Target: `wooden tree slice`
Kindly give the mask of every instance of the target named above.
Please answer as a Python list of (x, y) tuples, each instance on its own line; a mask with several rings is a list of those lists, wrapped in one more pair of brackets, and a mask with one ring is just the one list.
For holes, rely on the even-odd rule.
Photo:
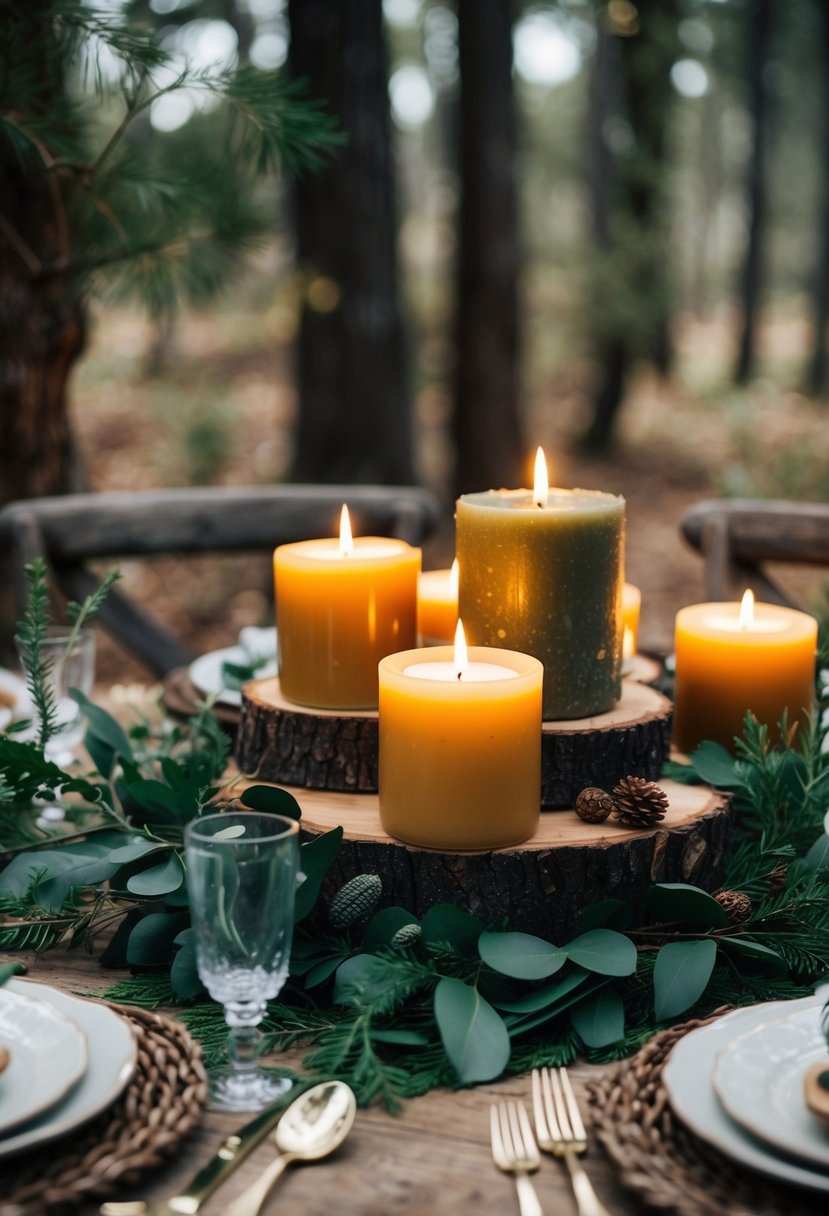
[(542, 806), (547, 809), (572, 807), (579, 792), (586, 787), (594, 786), (610, 791), (622, 777), (632, 775), (652, 780), (657, 780), (669, 752), (672, 720), (672, 704), (668, 698), (650, 686), (632, 678), (623, 681), (622, 698), (610, 712), (585, 719), (542, 723)]
[[(283, 698), (277, 677), (252, 681), (244, 685), (235, 756), (241, 772), (263, 780), (321, 790), (371, 793), (377, 791), (378, 720), (376, 711), (334, 711), (305, 709)], [(590, 784), (610, 789), (625, 775), (657, 779), (669, 750), (672, 706), (669, 700), (654, 689), (633, 679), (623, 681), (622, 697), (613, 711), (587, 719), (544, 723), (542, 735), (542, 806), (551, 809), (573, 806), (577, 793)]]
[(639, 913), (647, 889), (653, 882), (687, 882), (712, 890), (721, 882), (731, 821), (729, 796), (705, 786), (688, 786), (662, 781), (670, 802), (666, 817), (654, 830), (638, 831), (607, 824), (585, 825), (572, 810), (542, 815), (537, 833), (522, 845), (498, 850), (450, 854), (406, 845), (389, 837), (381, 827), (378, 798), (370, 795), (347, 795), (292, 789), (302, 808), (302, 828), (313, 836), (341, 825), (344, 829), (343, 845), (324, 889), (329, 895), (358, 873), (379, 874), (383, 883), (383, 906), (400, 905), (419, 915), (438, 902), (455, 902), (494, 926), (506, 915), (513, 928), (563, 941), (577, 932), (579, 912), (593, 901), (613, 897), (628, 900)]

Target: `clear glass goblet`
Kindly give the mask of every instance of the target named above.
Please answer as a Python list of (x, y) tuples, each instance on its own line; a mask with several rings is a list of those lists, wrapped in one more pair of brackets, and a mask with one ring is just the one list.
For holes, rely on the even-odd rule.
[(294, 902), (299, 870), (299, 825), (285, 816), (248, 811), (215, 813), (190, 821), (185, 831), (187, 883), (199, 975), (211, 996), (222, 1004), (229, 1029), (229, 1065), (208, 1072), (210, 1108), (219, 1110), (244, 1111), (260, 1109), (290, 1088), (290, 1081), (263, 1071), (258, 1062), (259, 1025), (265, 1014), (267, 1001), (277, 996), (287, 977), (293, 929)]
[[(56, 709), (57, 729), (46, 744), (45, 755), (63, 768), (73, 760), (73, 751), (83, 739), (85, 731), (85, 719), (79, 706), (68, 693), (71, 688), (76, 688), (89, 696), (94, 684), (96, 640), (94, 630), (85, 627), (76, 632), (67, 627), (52, 627), (40, 645), (40, 658), (47, 685), (52, 688)], [(19, 637), (15, 640), (24, 674), (30, 679), (34, 656), (28, 644)]]

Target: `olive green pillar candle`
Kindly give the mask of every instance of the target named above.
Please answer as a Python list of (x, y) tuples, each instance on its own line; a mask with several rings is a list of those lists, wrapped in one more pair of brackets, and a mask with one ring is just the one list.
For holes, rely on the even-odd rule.
[(540, 507), (529, 490), (493, 491), (463, 495), (457, 502), (456, 523), (459, 570), (459, 612), (470, 644), (517, 650), (537, 657), (544, 665), (543, 720), (586, 718), (610, 710), (620, 697), (623, 635), (622, 603), (625, 509), (624, 498), (598, 491), (550, 489)]

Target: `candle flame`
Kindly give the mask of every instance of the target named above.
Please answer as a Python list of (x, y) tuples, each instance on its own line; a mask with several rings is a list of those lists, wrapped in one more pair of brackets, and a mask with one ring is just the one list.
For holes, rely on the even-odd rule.
[(627, 626), (624, 627), (623, 642), (623, 658), (626, 659), (633, 657), (634, 651), (633, 631)]
[(347, 506), (343, 504), (340, 520), (339, 547), (340, 554), (345, 557), (353, 553), (354, 547), (349, 514)]
[(754, 595), (751, 589), (746, 589), (741, 602), (738, 621), (739, 628), (745, 630), (751, 628), (754, 622)]
[(468, 653), (464, 630), (461, 619), (458, 619), (454, 640), (454, 667), (457, 678), (461, 681), (463, 674), (468, 670)]
[(458, 559), (455, 558), (450, 569), (449, 582), (449, 588), (451, 593), (457, 596), (459, 587), (459, 566)]
[(547, 465), (543, 450), (539, 445), (535, 459), (533, 501), (539, 507), (546, 506), (549, 488)]

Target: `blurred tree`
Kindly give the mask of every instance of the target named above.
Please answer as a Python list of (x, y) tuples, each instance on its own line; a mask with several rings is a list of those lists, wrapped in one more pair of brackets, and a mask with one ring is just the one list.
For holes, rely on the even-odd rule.
[(590, 324), (599, 378), (592, 398), (592, 420), (584, 438), (585, 446), (598, 451), (611, 447), (630, 368), (636, 357), (647, 357), (664, 366), (668, 362), (669, 251), (666, 197), (667, 139), (674, 95), (669, 75), (678, 51), (677, 30), (683, 0), (612, 0), (601, 8), (592, 80), (590, 116), (590, 178), (594, 243)]
[[(206, 299), (238, 268), (239, 258), (272, 227), (272, 217), (256, 202), (254, 174), (282, 165), (295, 170), (318, 166), (321, 152), (339, 142), (332, 121), (283, 77), (250, 69), (191, 71), (172, 59), (147, 30), (124, 22), (115, 8), (97, 9), (81, 0), (0, 0), (0, 180), (4, 181), (0, 203), (0, 500), (70, 491), (75, 483), (67, 392), (68, 378), (84, 344), (86, 293), (106, 283), (113, 290), (137, 292), (153, 312), (166, 309), (175, 298)], [(193, 88), (219, 102), (227, 136), (221, 148), (213, 128), (211, 145), (183, 142), (172, 173), (162, 173), (144, 143), (129, 145), (128, 128), (159, 96)]]
[(829, 4), (824, 0), (813, 0), (820, 23), (821, 66), (820, 83), (822, 107), (822, 120), (817, 130), (818, 161), (821, 175), (821, 195), (818, 214), (818, 250), (813, 282), (813, 328), (812, 345), (807, 374), (807, 387), (813, 394), (825, 393), (829, 387), (829, 350), (827, 346), (829, 326)]
[(769, 66), (773, 42), (773, 0), (751, 0), (745, 6), (745, 67), (751, 130), (751, 148), (746, 179), (746, 211), (748, 219), (748, 235), (740, 277), (739, 291), (742, 325), (734, 377), (737, 384), (746, 384), (750, 376), (755, 358), (757, 320), (761, 294), (768, 219), (768, 203), (767, 162), (770, 120)]
[(520, 484), (525, 451), (520, 420), (518, 288), (519, 258), (515, 172), (516, 140), (512, 72), (512, 0), (457, 0), (460, 80), (460, 202), (458, 222), (459, 244), (456, 310), (456, 373), (453, 430), (457, 455), (455, 478), (458, 493), (481, 487)]
[(293, 475), (296, 479), (326, 482), (409, 482), (414, 479), (412, 415), (404, 325), (399, 293), (396, 244), (397, 238), (386, 57), (381, 0), (289, 0), (290, 66), (295, 77), (307, 79), (315, 96), (323, 97), (348, 138), (325, 171), (295, 183), (295, 215), (297, 250), (303, 293), (297, 353), (300, 401)]

